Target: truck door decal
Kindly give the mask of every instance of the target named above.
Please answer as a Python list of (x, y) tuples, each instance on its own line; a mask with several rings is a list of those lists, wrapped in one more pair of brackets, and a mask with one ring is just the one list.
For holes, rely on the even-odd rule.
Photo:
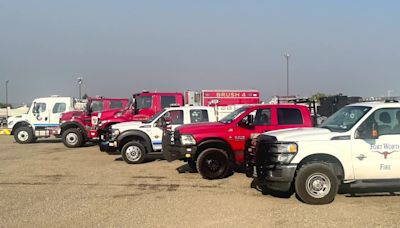
[(388, 155), (393, 154), (391, 153), (399, 152), (400, 148), (400, 144), (393, 144), (385, 143), (383, 144), (372, 144), (370, 148), (371, 150), (371, 152), (375, 152), (380, 154), (384, 156), (384, 159), (387, 159)]

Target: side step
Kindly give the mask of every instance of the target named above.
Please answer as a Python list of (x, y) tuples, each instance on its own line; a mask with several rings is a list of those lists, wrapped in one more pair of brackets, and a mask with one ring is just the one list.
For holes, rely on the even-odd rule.
[(384, 190), (385, 189), (391, 189), (398, 188), (399, 192), (400, 190), (400, 179), (388, 179), (384, 180), (360, 180), (349, 184), (350, 188), (353, 189), (382, 189), (383, 192)]

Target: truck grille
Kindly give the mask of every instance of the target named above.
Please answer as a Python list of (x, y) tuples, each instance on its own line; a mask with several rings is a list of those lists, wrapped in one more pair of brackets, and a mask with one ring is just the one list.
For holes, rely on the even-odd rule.
[(277, 163), (277, 155), (270, 152), (271, 148), (277, 144), (273, 144), (278, 140), (275, 137), (267, 135), (260, 135), (257, 140), (256, 153), (256, 159), (257, 175), (261, 177), (266, 175), (266, 171), (269, 169), (274, 168), (274, 167)]
[(171, 144), (174, 145), (180, 145), (180, 133), (177, 131), (171, 131)]
[(102, 129), (99, 133), (100, 142), (101, 141), (109, 141), (111, 137), (111, 131), (112, 129), (110, 128), (106, 128), (108, 129)]
[(166, 145), (180, 145), (180, 135), (178, 131), (164, 130), (165, 131), (164, 133), (165, 135), (163, 141)]

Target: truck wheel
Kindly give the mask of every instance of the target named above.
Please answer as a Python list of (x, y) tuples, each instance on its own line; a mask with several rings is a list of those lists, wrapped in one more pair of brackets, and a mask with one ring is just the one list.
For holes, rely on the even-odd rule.
[(14, 133), (14, 138), (17, 143), (22, 144), (27, 144), (32, 142), (34, 138), (33, 132), (31, 128), (24, 126), (17, 128)]
[(81, 147), (84, 143), (83, 136), (81, 132), (76, 128), (72, 128), (65, 130), (62, 134), (62, 140), (65, 146), (69, 148), (74, 148)]
[(309, 163), (301, 167), (297, 172), (297, 176), (295, 180), (295, 190), (298, 197), (304, 202), (308, 204), (312, 204), (316, 205), (327, 204), (333, 201), (338, 190), (338, 180), (335, 174), (331, 168), (325, 163)]
[(208, 179), (220, 179), (224, 177), (229, 173), (230, 169), (230, 163), (229, 158), (227, 152), (221, 149), (213, 148), (209, 148), (200, 153), (200, 154), (197, 160), (197, 168), (198, 172), (202, 175), (203, 178)]
[(145, 158), (145, 149), (143, 145), (140, 142), (134, 141), (133, 142), (129, 142), (127, 143), (122, 147), (121, 154), (124, 161), (129, 164), (139, 164), (143, 162)]

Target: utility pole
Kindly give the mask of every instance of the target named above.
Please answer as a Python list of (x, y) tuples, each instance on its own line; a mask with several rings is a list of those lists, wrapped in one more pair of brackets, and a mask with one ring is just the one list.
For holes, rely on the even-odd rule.
[(289, 60), (290, 54), (286, 53), (284, 56), (286, 59), (286, 95), (289, 96)]
[(6, 80), (5, 82), (6, 96), (6, 118), (7, 120), (9, 115), (8, 108), (8, 86), (9, 80)]

